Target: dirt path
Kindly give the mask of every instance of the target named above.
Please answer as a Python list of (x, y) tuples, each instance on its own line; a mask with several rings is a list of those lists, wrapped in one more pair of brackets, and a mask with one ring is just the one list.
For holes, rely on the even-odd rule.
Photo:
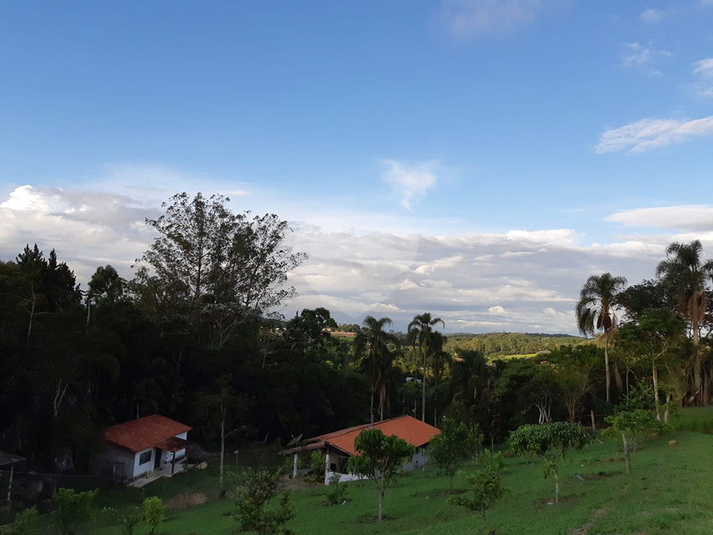
[(205, 503), (209, 500), (206, 495), (202, 493), (192, 493), (188, 494), (184, 494), (176, 496), (166, 501), (167, 507), (171, 509), (184, 509), (191, 506)]
[(586, 523), (581, 527), (573, 531), (571, 535), (587, 535), (590, 529), (598, 519), (602, 517), (604, 513), (604, 509), (598, 509)]

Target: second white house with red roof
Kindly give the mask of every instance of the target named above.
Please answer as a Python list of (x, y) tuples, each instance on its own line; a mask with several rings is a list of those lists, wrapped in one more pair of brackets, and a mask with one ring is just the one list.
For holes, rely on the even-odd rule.
[(365, 424), (336, 431), (308, 439), (305, 444), (281, 451), (283, 455), (294, 454), (293, 477), (297, 474), (298, 456), (301, 453), (320, 449), (326, 456), (325, 486), (329, 484), (333, 476), (338, 475), (340, 481), (348, 481), (359, 478), (347, 472), (347, 462), (349, 457), (357, 454), (354, 445), (355, 438), (365, 429), (373, 428), (379, 429), (387, 436), (396, 435), (415, 447), (416, 451), (411, 460), (402, 467), (407, 470), (417, 468), (424, 465), (429, 460), (424, 449), (433, 438), (441, 433), (439, 429), (407, 415), (369, 424)]
[(151, 415), (109, 427), (103, 435), (108, 447), (93, 463), (96, 472), (109, 472), (119, 479), (132, 480), (157, 470), (165, 470), (172, 474), (175, 470), (175, 464), (186, 456), (187, 436), (192, 427), (160, 415)]

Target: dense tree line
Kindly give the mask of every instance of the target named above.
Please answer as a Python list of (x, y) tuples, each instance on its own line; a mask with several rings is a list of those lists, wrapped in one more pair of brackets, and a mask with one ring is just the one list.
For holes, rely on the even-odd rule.
[[(713, 366), (710, 357), (710, 263), (702, 262), (700, 243), (671, 245), (652, 280), (630, 286), (613, 275), (592, 276), (585, 284), (577, 310), (578, 325), (584, 334), (599, 336), (584, 344), (578, 338), (506, 334), (449, 339), (440, 332), (445, 322), (427, 312), (415, 316), (406, 333), (389, 331), (390, 319), (367, 317), (361, 325), (338, 326), (327, 309), (306, 309), (292, 319), (281, 318), (273, 312), (294, 293), (286, 276), (306, 259), (286, 245), (289, 227), (276, 216), (230, 213), (224, 197), (178, 194), (164, 206), (164, 216), (148, 221), (158, 236), (137, 263), (134, 279), (124, 280), (111, 265), (97, 267), (86, 289), (80, 288), (71, 269), (52, 251), (46, 256), (37, 245), (25, 247), (15, 258), (0, 263), (0, 448), (28, 457), (36, 465), (51, 468), (55, 458), (72, 458), (75, 470), (85, 471), (106, 426), (158, 412), (194, 426), (193, 438), (224, 453), (227, 442), (290, 440), (406, 413), (439, 426), (445, 417), (480, 431), (486, 443), (499, 442), (520, 425), (563, 421), (599, 424), (623, 396), (649, 386), (648, 404), (663, 418), (672, 405), (710, 403)], [(535, 354), (529, 358), (497, 360), (503, 354)]]
[(449, 335), (444, 349), (452, 353), (460, 349), (466, 349), (479, 351), (485, 354), (487, 358), (494, 359), (500, 357), (534, 355), (538, 352), (557, 349), (562, 345), (572, 345), (584, 342), (584, 338), (565, 335), (539, 334), (533, 333), (510, 333), (501, 332), (497, 333), (473, 334), (461, 333)]

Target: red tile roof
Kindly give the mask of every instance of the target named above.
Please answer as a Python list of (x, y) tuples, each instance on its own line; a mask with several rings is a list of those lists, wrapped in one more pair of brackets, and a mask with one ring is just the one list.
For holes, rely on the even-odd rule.
[[(386, 436), (395, 435), (416, 447), (421, 447), (428, 443), (432, 438), (440, 433), (439, 429), (407, 415), (374, 423), (373, 428), (380, 429)], [(355, 455), (354, 440), (362, 430), (370, 428), (372, 424), (365, 424), (314, 437), (309, 440), (307, 445), (282, 451), (281, 453), (285, 454), (318, 448), (326, 445), (330, 445), (350, 455)]]
[(104, 436), (105, 440), (130, 450), (135, 453), (158, 445), (164, 440), (182, 433), (190, 431), (191, 427), (161, 415), (152, 415), (110, 427), (105, 432)]

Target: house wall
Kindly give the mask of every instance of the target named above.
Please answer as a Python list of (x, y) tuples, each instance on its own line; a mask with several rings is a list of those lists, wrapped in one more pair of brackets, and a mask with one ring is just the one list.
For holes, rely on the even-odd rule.
[[(155, 452), (161, 455), (161, 465), (171, 465), (173, 458), (173, 453), (169, 451), (161, 450), (157, 448)], [(176, 461), (186, 456), (186, 451), (187, 450), (183, 449), (176, 452), (175, 457)], [(176, 437), (186, 440), (187, 438), (187, 432), (176, 435)]]
[(125, 449), (111, 446), (107, 448), (100, 454), (92, 459), (90, 471), (94, 474), (111, 475), (121, 478), (133, 479), (135, 460), (133, 453)]
[(428, 457), (425, 448), (418, 448), (410, 461), (404, 464), (403, 469), (409, 471), (417, 469), (424, 466), (428, 461)]
[[(335, 475), (339, 475), (339, 483), (364, 479), (366, 479), (361, 476), (349, 473), (342, 473), (330, 470), (330, 466), (335, 464), (335, 453), (328, 451), (326, 457), (325, 485), (329, 485), (332, 479)], [(402, 468), (403, 470), (410, 471), (423, 467), (428, 461), (428, 457), (424, 448), (418, 448), (412, 457), (412, 459), (404, 464)]]
[[(134, 464), (132, 480), (140, 476), (149, 472), (153, 471), (154, 467), (154, 463), (155, 457), (156, 452), (154, 448), (149, 448), (138, 453), (134, 454)], [(149, 461), (143, 464), (139, 464), (141, 455), (146, 452), (151, 452)]]

